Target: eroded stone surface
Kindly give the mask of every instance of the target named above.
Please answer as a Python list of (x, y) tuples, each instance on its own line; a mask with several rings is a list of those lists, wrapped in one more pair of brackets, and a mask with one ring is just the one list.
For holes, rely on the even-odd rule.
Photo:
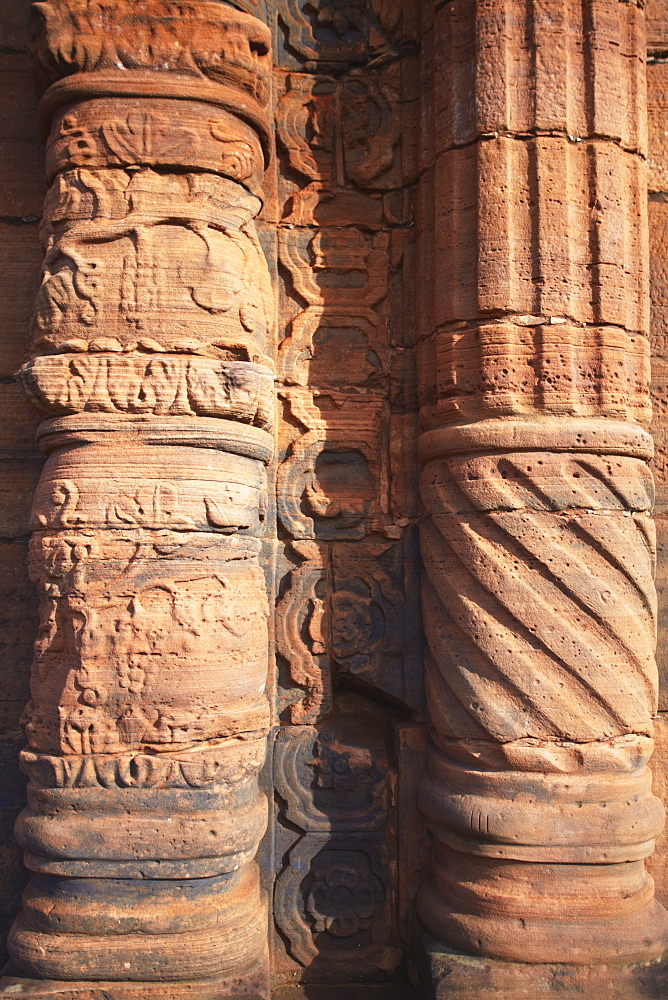
[[(424, 672), (434, 745), (419, 799), (434, 838), (433, 875), (418, 896), (418, 913), (431, 934), (479, 960), (436, 961), (425, 969), (426, 996), (521, 996), (536, 973), (536, 995), (549, 995), (560, 962), (589, 967), (660, 960), (668, 940), (668, 921), (641, 860), (651, 853), (664, 819), (646, 768), (658, 693), (655, 647), (654, 532), (648, 513), (654, 497), (641, 428), (650, 418), (643, 97), (644, 33), (641, 5), (598, 2), (525, 6), (500, 2), (444, 5), (434, 13), (434, 107), (427, 106), (426, 165), (418, 211), (422, 232), (420, 272), (434, 293), (421, 307), (422, 481), (423, 617), (428, 648)], [(565, 993), (598, 997), (603, 980), (593, 971), (564, 977)], [(612, 64), (622, 51), (628, 54), (616, 74)], [(474, 102), (457, 103), (473, 87)]]
[[(40, 598), (40, 621), (24, 725), (30, 748), (22, 755), (29, 801), (15, 828), (28, 866), (35, 872), (8, 940), (12, 962), (27, 979), (3, 984), (3, 993), (47, 994), (32, 979), (71, 981), (71, 995), (96, 996), (92, 981), (119, 982), (106, 995), (148, 996), (148, 982), (185, 983), (162, 988), (176, 997), (194, 992), (185, 982), (202, 979), (201, 996), (267, 995), (266, 910), (254, 856), (267, 823), (267, 802), (257, 783), (266, 756), (268, 600), (258, 552), (267, 509), (266, 465), (271, 461), (273, 312), (271, 282), (253, 223), (262, 203), (242, 185), (257, 186), (268, 156), (266, 111), (270, 62), (268, 30), (259, 19), (219, 3), (186, 7), (161, 0), (139, 9), (134, 4), (74, 3), (35, 4), (31, 48), (48, 90), (41, 102), (42, 123), (51, 135), (47, 164), (52, 184), (44, 204), (42, 281), (33, 312), (32, 355), (20, 377), (45, 418), (37, 436), (48, 457), (33, 501), (29, 568)], [(167, 151), (166, 122), (178, 123)], [(201, 90), (193, 102), (193, 78)]]

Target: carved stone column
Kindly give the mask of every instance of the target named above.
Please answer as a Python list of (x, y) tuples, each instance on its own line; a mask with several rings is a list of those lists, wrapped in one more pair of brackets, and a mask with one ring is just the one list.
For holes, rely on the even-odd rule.
[[(423, 924), (436, 940), (426, 950), (427, 995), (460, 998), (562, 996), (630, 997), (633, 976), (661, 976), (659, 967), (634, 973), (632, 964), (658, 962), (668, 942), (668, 922), (643, 863), (663, 825), (663, 807), (651, 793), (652, 717), (656, 711), (654, 554), (650, 460), (648, 373), (643, 13), (639, 5), (611, 0), (455, 0), (442, 6), (424, 35), (433, 38), (433, 161), (421, 184), (422, 273), (427, 295), (422, 318), (422, 498), (427, 514), (422, 527), (424, 624), (429, 648), (426, 676), (433, 744), (419, 799), (433, 836), (433, 878), (423, 887), (417, 907)], [(449, 948), (485, 959), (481, 963), (447, 952)]]
[(75, 981), (66, 996), (147, 998), (265, 996), (267, 925), (254, 856), (266, 824), (266, 800), (257, 787), (270, 717), (266, 698), (268, 601), (258, 556), (266, 503), (265, 469), (273, 449), (272, 289), (253, 223), (261, 204), (256, 194), (271, 149), (268, 120), (270, 32), (255, 15), (217, 1), (47, 0), (33, 4), (35, 62), (47, 88), (41, 103), (50, 187), (45, 206), (43, 279), (34, 310), (32, 358), (20, 373), (27, 392), (45, 416), (38, 435), (47, 459), (32, 512), (31, 571), (42, 601), (22, 764), (29, 782), (29, 803), (16, 826), (27, 864), (34, 872), (9, 946), (18, 979), (2, 992), (52, 995), (20, 978)]

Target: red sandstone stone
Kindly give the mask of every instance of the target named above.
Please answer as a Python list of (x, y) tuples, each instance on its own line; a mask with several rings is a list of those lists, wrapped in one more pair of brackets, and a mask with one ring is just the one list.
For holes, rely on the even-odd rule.
[[(41, 105), (43, 125), (53, 124), (49, 169), (55, 177), (45, 203), (43, 281), (33, 313), (33, 358), (20, 377), (46, 417), (38, 435), (48, 458), (33, 502), (30, 571), (40, 596), (40, 623), (24, 724), (30, 748), (21, 761), (29, 780), (28, 804), (16, 828), (32, 878), (8, 944), (15, 967), (26, 976), (80, 982), (73, 995), (95, 996), (89, 981), (202, 981), (205, 996), (215, 980), (221, 997), (249, 990), (266, 997), (266, 911), (253, 858), (267, 823), (267, 802), (258, 785), (270, 715), (266, 697), (268, 601), (258, 557), (267, 504), (266, 466), (273, 451), (271, 372), (266, 366), (274, 318), (270, 279), (253, 224), (261, 203), (240, 182), (256, 186), (267, 158), (268, 30), (259, 20), (217, 3), (188, 8), (161, 0), (144, 5), (70, 2), (34, 5), (33, 56), (49, 89)], [(167, 144), (166, 125), (180, 124)], [(127, 995), (148, 995), (134, 984)]]
[(442, 149), (465, 145), (476, 139), (501, 134), (559, 133), (579, 140), (596, 137), (611, 137), (627, 148), (646, 150), (643, 14), (635, 3), (625, 4), (621, 10), (615, 0), (582, 3), (578, 0), (536, 0), (531, 7), (531, 17), (528, 22), (522, 0), (483, 0), (475, 5), (460, 0), (441, 6), (435, 18), (435, 71), (439, 77), (435, 101), (437, 148)]
[(668, 5), (665, 0), (647, 0), (646, 7), (648, 49), (650, 53), (656, 52), (661, 53), (665, 52), (668, 47)]
[[(527, 33), (521, 3), (491, 2), (441, 5), (438, 21), (437, 128), (422, 122), (422, 167), (429, 167), (434, 131), (442, 151), (436, 173), (421, 177), (417, 214), (421, 257), (414, 319), (396, 247), (412, 233), (383, 231), (411, 222), (416, 116), (414, 57), (390, 46), (414, 37), (415, 4), (375, 3), (373, 11), (280, 0), (278, 72), (280, 163), (264, 217), (287, 225), (259, 230), (274, 287), (280, 271), (286, 289), (276, 310), (251, 220), (260, 205), (238, 185), (257, 189), (268, 149), (266, 29), (218, 4), (93, 5), (107, 27), (103, 48), (82, 4), (62, 5), (47, 30), (67, 42), (60, 56), (40, 56), (49, 77), (80, 70), (50, 92), (42, 120), (52, 115), (46, 269), (35, 326), (35, 355), (21, 372), (22, 383), (50, 426), (41, 435), (51, 455), (34, 507), (33, 569), (43, 600), (32, 703), (25, 720), (34, 745), (22, 760), (34, 786), (19, 831), (37, 876), (14, 936), (16, 959), (42, 973), (81, 976), (72, 986), (4, 979), (7, 995), (109, 998), (265, 996), (263, 911), (255, 885), (238, 901), (219, 874), (238, 864), (244, 879), (266, 815), (255, 785), (265, 728), (266, 575), (274, 573), (273, 541), (259, 553), (253, 538), (274, 518), (262, 468), (271, 453), (273, 327), (279, 318), (280, 446), (276, 635), (285, 752), (275, 756), (275, 786), (298, 828), (274, 826), (286, 948), (304, 980), (326, 969), (396, 961), (396, 929), (377, 881), (398, 889), (404, 937), (422, 864), (414, 846), (423, 833), (414, 798), (420, 768), (422, 728), (399, 735), (398, 832), (363, 800), (369, 758), (388, 751), (370, 725), (351, 751), (342, 728), (292, 772), (291, 752), (341, 701), (340, 680), (391, 701), (391, 712), (420, 707), (412, 523), (417, 515), (417, 416), (411, 359), (398, 353), (420, 334), (425, 496), (441, 532), (424, 531), (426, 576), (436, 576), (440, 603), (425, 602), (430, 707), (448, 763), (423, 785), (423, 805), (440, 846), (421, 910), (427, 923), (462, 946), (538, 964), (438, 958), (425, 979), (426, 996), (549, 996), (558, 985), (599, 1000), (627, 1000), (657, 981), (654, 971), (541, 965), (547, 955), (596, 961), (658, 954), (665, 923), (639, 865), (659, 827), (658, 803), (648, 792), (646, 737), (655, 697), (647, 441), (632, 422), (649, 420), (642, 169), (633, 153), (644, 144), (641, 18), (639, 4), (538, 2)], [(155, 986), (132, 977), (203, 975), (250, 954), (256, 974)], [(318, 822), (316, 804), (329, 795), (347, 827), (340, 844)], [(167, 874), (203, 891), (198, 906), (176, 895)], [(623, 926), (597, 919), (624, 890)], [(478, 49), (475, 101), (465, 80), (474, 31)], [(428, 118), (433, 69), (425, 57), (421, 113)], [(0, 508), (11, 533), (28, 530), (8, 500)], [(394, 791), (395, 771), (383, 764), (373, 795)], [(7, 483), (16, 496), (20, 456), (11, 455)], [(653, 393), (661, 423), (662, 373), (657, 365)], [(492, 131), (473, 152), (450, 149)], [(93, 875), (116, 887), (101, 902)], [(131, 981), (94, 984), (88, 978), (118, 974)], [(655, 275), (656, 317), (663, 297), (660, 268)], [(340, 900), (354, 881), (352, 917)], [(597, 890), (584, 890), (583, 857)], [(433, 35), (424, 3), (424, 48)], [(665, 459), (659, 430), (659, 487)], [(344, 69), (373, 55), (372, 66)]]
[(22, 54), (7, 54), (0, 55), (0, 217), (35, 217), (41, 215), (45, 186), (42, 165), (42, 154), (37, 133), (36, 120), (37, 95), (34, 90), (28, 57)]
[[(435, 309), (424, 308), (421, 330), (422, 499), (427, 513), (421, 528), (427, 700), (435, 745), (419, 799), (435, 841), (432, 876), (418, 896), (418, 912), (428, 932), (469, 954), (502, 959), (505, 972), (433, 958), (424, 978), (428, 997), (475, 996), (495, 981), (504, 998), (523, 986), (522, 973), (509, 963), (630, 964), (661, 959), (668, 939), (668, 915), (656, 901), (643, 864), (661, 830), (664, 810), (651, 793), (647, 761), (657, 698), (653, 527), (647, 513), (654, 493), (635, 419), (649, 420), (646, 188), (644, 161), (642, 12), (634, 3), (531, 4), (484, 3), (443, 5), (436, 22), (461, 58), (454, 90), (449, 66), (435, 69), (435, 166), (433, 180), (427, 176), (419, 218), (427, 230), (433, 212), (433, 243), (428, 232), (420, 249), (426, 275), (434, 258)], [(593, 978), (583, 995), (595, 997), (601, 981)], [(569, 34), (580, 15), (583, 29)]]

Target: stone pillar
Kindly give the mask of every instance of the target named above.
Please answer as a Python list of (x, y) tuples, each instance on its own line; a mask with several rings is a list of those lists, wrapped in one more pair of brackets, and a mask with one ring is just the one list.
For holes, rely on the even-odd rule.
[(259, 18), (220, 1), (47, 0), (33, 4), (33, 55), (46, 90), (40, 106), (51, 186), (45, 203), (43, 280), (34, 309), (31, 359), (20, 372), (25, 389), (44, 415), (38, 436), (47, 459), (33, 505), (30, 565), (42, 601), (26, 726), (28, 745), (21, 762), (29, 780), (29, 802), (16, 827), (32, 878), (9, 942), (16, 977), (2, 992), (47, 996), (65, 987), (26, 985), (28, 980), (72, 980), (66, 996), (148, 998), (267, 996), (266, 911), (253, 858), (266, 825), (267, 805), (257, 786), (267, 737), (268, 600), (258, 556), (267, 500), (265, 467), (273, 450), (272, 288), (253, 222), (262, 204), (256, 194), (270, 153), (269, 101), (270, 32)]
[(423, 615), (428, 646), (426, 678), (433, 743), (419, 801), (433, 836), (433, 878), (422, 888), (417, 910), (430, 936), (424, 969), (427, 996), (471, 998), (663, 996), (661, 992), (634, 993), (634, 976), (655, 987), (668, 937), (668, 915), (656, 902), (644, 864), (664, 823), (662, 805), (651, 793), (652, 718), (657, 708), (652, 494), (649, 388), (644, 75), (645, 42), (642, 4), (612, 0), (454, 0), (441, 6), (425, 31), (433, 41), (432, 161), (421, 182), (420, 222), (425, 299), (421, 321), (423, 560)]

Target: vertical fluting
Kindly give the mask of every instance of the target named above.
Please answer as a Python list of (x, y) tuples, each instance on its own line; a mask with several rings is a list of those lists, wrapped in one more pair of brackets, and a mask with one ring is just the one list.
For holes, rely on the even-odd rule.
[(270, 33), (261, 20), (222, 2), (48, 0), (33, 4), (33, 56), (46, 91), (41, 103), (50, 187), (45, 206), (43, 279), (34, 310), (31, 359), (20, 372), (25, 389), (45, 416), (38, 435), (47, 459), (33, 504), (30, 566), (42, 603), (25, 727), (29, 745), (21, 761), (29, 780), (29, 801), (16, 826), (28, 867), (35, 871), (9, 942), (14, 967), (31, 978), (138, 982), (137, 999), (149, 995), (141, 982), (213, 978), (216, 996), (227, 995), (225, 981), (262, 992), (266, 978), (266, 918), (254, 856), (267, 821), (267, 803), (257, 787), (270, 717), (266, 698), (268, 601), (258, 556), (266, 503), (266, 467), (273, 449), (272, 289), (253, 223), (261, 204), (256, 194), (271, 147), (268, 120)]
[(604, 0), (453, 0), (435, 13), (434, 151), (420, 194), (424, 275), (433, 274), (433, 296), (423, 307), (421, 342), (424, 621), (428, 645), (426, 676), (433, 744), (419, 800), (434, 837), (433, 878), (423, 887), (418, 906), (423, 924), (436, 938), (466, 952), (520, 962), (594, 964), (643, 962), (659, 957), (666, 947), (668, 923), (643, 864), (663, 823), (663, 809), (651, 792), (652, 717), (656, 711), (654, 548), (652, 522), (651, 440), (643, 427), (649, 418), (645, 185), (644, 32), (642, 5)]

